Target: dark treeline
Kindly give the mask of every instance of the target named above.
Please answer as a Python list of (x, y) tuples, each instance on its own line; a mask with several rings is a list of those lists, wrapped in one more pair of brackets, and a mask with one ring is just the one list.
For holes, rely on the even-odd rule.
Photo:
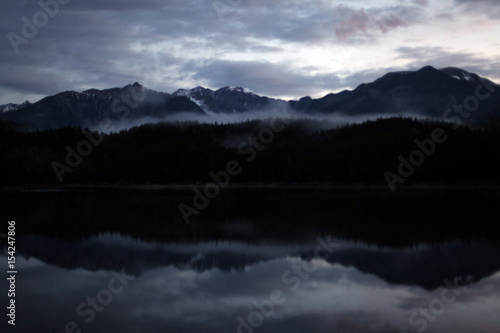
[[(446, 136), (446, 142), (435, 144), (435, 152), (424, 161), (406, 181), (405, 185), (428, 183), (439, 184), (500, 184), (500, 131), (497, 127), (485, 130), (475, 130), (465, 127), (453, 129), (452, 125), (433, 121), (419, 121), (407, 118), (393, 118), (373, 121), (326, 130), (320, 130), (322, 124), (317, 121), (290, 121), (281, 132), (275, 132), (270, 143), (263, 145), (258, 136), (269, 125), (269, 121), (250, 121), (234, 124), (165, 123), (153, 125), (145, 125), (116, 133), (103, 134), (101, 144), (92, 147), (92, 152), (68, 172), (62, 173), (64, 184), (134, 183), (181, 184), (202, 183), (212, 181), (208, 173), (225, 170), (229, 160), (237, 160), (243, 171), (231, 179), (231, 183), (278, 183), (385, 184), (384, 172), (389, 171), (397, 175), (400, 155), (408, 160), (410, 153), (419, 149), (415, 142), (432, 138), (433, 131), (440, 127)], [(0, 177), (2, 185), (59, 184), (58, 179), (53, 168), (53, 161), (67, 166), (67, 145), (75, 151), (80, 142), (88, 140), (80, 128), (66, 128), (44, 131), (22, 131), (14, 125), (0, 122), (0, 153), (2, 158)], [(255, 148), (250, 148), (250, 135), (256, 138)], [(255, 152), (255, 159), (249, 161), (253, 155), (251, 151)]]
[(436, 244), (449, 241), (492, 240), (500, 240), (498, 197), (497, 189), (474, 189), (402, 190), (395, 193), (373, 189), (330, 189), (326, 188), (288, 189), (278, 188), (226, 189), (197, 216), (193, 216), (188, 226), (177, 208), (181, 202), (191, 203), (193, 196), (192, 190), (136, 190), (125, 187), (100, 190), (62, 191), (46, 192), (42, 195), (37, 192), (0, 192), (0, 218), (4, 220), (14, 220), (21, 226), (19, 234), (41, 234), (50, 237), (83, 239), (104, 233), (118, 233), (140, 239), (167, 242), (183, 241), (192, 242), (217, 240), (256, 243), (264, 241), (275, 242), (295, 242), (314, 241), (318, 235), (333, 235), (345, 239), (383, 246), (408, 247), (423, 243)]

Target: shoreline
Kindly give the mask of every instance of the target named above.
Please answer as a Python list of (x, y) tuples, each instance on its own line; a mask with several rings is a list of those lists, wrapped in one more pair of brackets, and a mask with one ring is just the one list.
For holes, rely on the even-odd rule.
[[(125, 184), (75, 184), (53, 185), (25, 185), (0, 187), (0, 192), (73, 192), (85, 190), (123, 190), (146, 191), (160, 191), (164, 190), (177, 191), (188, 191), (194, 188), (202, 188), (207, 185), (200, 183), (188, 184)], [(333, 184), (311, 183), (238, 183), (231, 184), (220, 190), (327, 190), (371, 190), (391, 192), (386, 184), (372, 185), (374, 184)], [(482, 184), (469, 184), (465, 185), (455, 184), (416, 184), (414, 185), (402, 186), (398, 188), (394, 194), (398, 192), (432, 190), (468, 190), (472, 189), (491, 190), (500, 190), (500, 185)]]

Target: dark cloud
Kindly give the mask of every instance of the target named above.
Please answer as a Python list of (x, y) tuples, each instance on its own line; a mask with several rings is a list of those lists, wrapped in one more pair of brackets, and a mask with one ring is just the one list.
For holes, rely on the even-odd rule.
[(403, 27), (407, 26), (407, 23), (403, 21), (400, 17), (392, 13), (380, 19), (377, 23), (384, 34), (391, 30), (395, 29), (399, 27)]
[(421, 6), (427, 6), (429, 3), (429, 1), (427, 0), (413, 0), (414, 3)]
[(492, 18), (496, 19), (500, 18), (500, 1), (494, 0), (454, 0), (455, 4), (462, 7), (466, 13), (480, 13)]
[[(48, 20), (47, 24), (39, 28), (35, 37), (15, 46), (20, 52), (16, 53), (8, 38), (1, 39), (0, 45), (4, 51), (0, 55), (0, 69), (3, 79), (0, 84), (0, 93), (13, 92), (42, 95), (53, 94), (65, 89), (80, 90), (92, 87), (101, 88), (120, 86), (139, 80), (144, 84), (165, 91), (175, 91), (192, 72), (185, 64), (194, 64), (196, 68), (201, 68), (203, 57), (218, 59), (228, 52), (284, 52), (280, 45), (270, 46), (255, 40), (259, 38), (272, 38), (297, 42), (311, 42), (331, 37), (331, 32), (324, 29), (323, 24), (331, 19), (330, 14), (315, 6), (305, 5), (300, 2), (278, 3), (269, 4), (263, 1), (252, 4), (242, 0), (236, 7), (226, 3), (223, 13), (224, 21), (219, 20), (217, 11), (212, 2), (178, 1), (150, 1), (145, 2), (127, 1), (94, 1), (82, 2), (72, 1), (66, 5), (60, 5), (58, 14)], [(29, 20), (42, 9), (33, 1), (16, 2), (8, 1), (0, 15), (0, 30), (4, 36), (11, 32), (23, 38), (23, 17)], [(237, 77), (226, 77), (223, 82), (216, 77), (207, 81), (220, 83), (221, 86), (237, 84)], [(269, 83), (277, 93), (277, 79), (267, 75), (260, 82), (272, 79)], [(211, 68), (207, 68), (198, 75), (201, 79)], [(153, 51), (160, 43), (164, 47), (159, 51)], [(177, 72), (175, 68), (185, 68), (185, 72)]]
[(357, 10), (339, 5), (337, 9), (343, 18), (335, 29), (336, 36), (342, 41), (349, 40), (351, 37), (359, 34), (367, 36), (376, 37), (376, 35), (381, 33), (385, 34), (390, 31), (402, 27), (406, 27), (410, 24), (407, 22), (414, 22), (419, 15), (420, 17), (419, 9), (408, 7), (399, 6), (395, 7), (379, 8), (371, 8), (368, 13), (364, 8)]
[[(295, 56), (294, 50), (306, 50), (312, 47), (330, 52), (332, 46), (376, 48), (380, 43), (390, 42), (390, 33), (400, 29), (410, 29), (428, 20), (431, 4), (425, 0), (408, 0), (376, 5), (368, 1), (358, 0), (343, 4), (339, 2), (284, 0), (271, 1), (259, 0), (231, 0), (208, 1), (180, 0), (148, 0), (139, 2), (131, 0), (107, 0), (71, 1), (65, 5), (59, 5), (56, 13), (45, 22), (31, 38), (25, 38), (22, 32), (25, 19), (31, 22), (42, 9), (36, 0), (5, 0), (0, 6), (0, 65), (0, 103), (24, 101), (21, 97), (14, 101), (9, 96), (43, 96), (65, 90), (79, 91), (93, 87), (102, 88), (121, 86), (138, 81), (153, 89), (171, 92), (181, 87), (188, 88), (198, 84), (216, 88), (231, 85), (243, 85), (257, 92), (273, 96), (293, 96), (314, 95), (321, 91), (333, 91), (347, 87), (353, 88), (363, 82), (355, 79), (373, 80), (392, 64), (372, 64), (370, 68), (353, 66), (357, 59), (346, 58), (339, 62), (345, 66), (340, 73), (335, 73), (325, 67), (327, 63), (311, 64), (310, 59), (301, 59), (302, 55)], [(477, 1), (454, 0), (462, 8), (499, 8), (496, 1)], [(497, 64), (482, 61), (466, 65), (496, 71)], [(9, 33), (14, 33), (27, 41), (14, 47), (8, 37)], [(414, 57), (417, 63), (423, 62), (421, 57)], [(446, 66), (465, 64), (450, 62)], [(56, 0), (41, 0), (48, 4)], [(244, 60), (237, 58), (244, 53)]]
[(339, 25), (335, 30), (337, 37), (342, 40), (345, 40), (356, 34), (360, 32), (366, 33), (367, 28), (370, 20), (366, 13), (364, 9), (357, 11), (351, 9), (347, 9), (341, 8), (341, 10), (345, 11), (346, 19), (342, 21)]
[(481, 5), (496, 6), (500, 6), (500, 5), (499, 1), (495, 0), (454, 0), (455, 3), (460, 4), (464, 4)]

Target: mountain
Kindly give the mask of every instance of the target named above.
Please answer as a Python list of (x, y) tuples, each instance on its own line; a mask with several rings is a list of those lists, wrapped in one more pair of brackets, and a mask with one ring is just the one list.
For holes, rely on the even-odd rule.
[[(137, 83), (123, 87), (103, 90), (91, 89), (80, 93), (69, 91), (45, 98), (34, 104), (26, 102), (21, 105), (8, 104), (0, 107), (0, 118), (38, 129), (47, 129), (68, 126), (95, 126), (107, 118), (113, 121), (130, 121), (143, 118), (148, 122), (158, 122), (167, 116), (183, 112), (188, 112), (198, 115), (217, 113), (231, 114), (258, 111), (268, 111), (285, 108), (296, 113), (308, 115), (317, 114), (338, 114), (354, 116), (393, 115), (410, 115), (457, 121), (462, 121), (468, 124), (482, 124), (500, 119), (500, 86), (489, 80), (464, 70), (452, 67), (440, 69), (427, 66), (419, 70), (389, 73), (370, 83), (363, 83), (355, 89), (330, 94), (318, 99), (304, 97), (297, 101), (285, 101), (258, 95), (244, 88), (238, 87), (225, 87), (217, 90), (213, 90), (199, 86), (193, 89), (180, 89), (171, 94), (150, 90)], [(478, 107), (472, 113), (466, 110)]]
[(23, 102), (25, 103), (19, 104), (14, 104), (10, 103), (5, 105), (0, 105), (0, 113), (8, 112), (12, 111), (16, 111), (23, 108), (29, 106), (31, 103), (28, 101)]
[(478, 101), (476, 94), (476, 87), (482, 86), (480, 91), (481, 95), (491, 94), (484, 100), (479, 100), (478, 110), (463, 118), (469, 122), (481, 122), (500, 118), (500, 86), (473, 73), (457, 68), (446, 68), (438, 70), (429, 65), (417, 71), (395, 72), (387, 74), (371, 83), (362, 84), (352, 91), (346, 90), (336, 94), (330, 94), (318, 99), (312, 99), (308, 97), (290, 103), (294, 110), (308, 114), (323, 113), (341, 113), (349, 115), (376, 114), (392, 114), (396, 115), (407, 114), (419, 115), (442, 119), (448, 109), (453, 108), (455, 104), (462, 105), (467, 101), (471, 106)]
[(197, 105), (184, 96), (173, 96), (167, 93), (161, 93), (146, 88), (137, 83), (120, 88), (115, 88), (102, 90), (92, 89), (81, 92), (68, 91), (47, 97), (35, 103), (19, 108), (14, 112), (2, 113), (0, 117), (6, 120), (12, 121), (38, 129), (50, 129), (68, 126), (96, 126), (102, 121), (108, 119), (112, 121), (130, 121), (146, 117), (152, 117), (151, 121), (159, 121), (166, 116), (183, 112), (188, 112), (201, 115), (205, 112)]
[(285, 101), (260, 96), (245, 88), (239, 87), (226, 87), (213, 91), (213, 90), (201, 87), (197, 87), (190, 90), (181, 89), (174, 92), (173, 96), (185, 96), (198, 105), (207, 112), (222, 113), (239, 113), (253, 111), (263, 111), (283, 107), (287, 104)]
[[(142, 240), (131, 240), (121, 236), (128, 241), (113, 243), (109, 235), (87, 239), (77, 239), (51, 238), (41, 235), (18, 236), (24, 245), (19, 254), (26, 258), (36, 258), (42, 262), (68, 270), (83, 269), (93, 271), (121, 270), (125, 266), (129, 274), (140, 276), (154, 269), (172, 266), (182, 270), (191, 269), (202, 273), (214, 269), (228, 272), (232, 271), (241, 272), (256, 265), (283, 259), (283, 247), (277, 247), (278, 251), (266, 253), (259, 251), (260, 246), (250, 243), (238, 243), (238, 240), (225, 235), (231, 242), (211, 247), (205, 245), (203, 256), (199, 251), (200, 242), (157, 242), (147, 243)], [(359, 244), (354, 245), (347, 243), (345, 248), (336, 250), (335, 256), (328, 259), (330, 263), (354, 268), (366, 274), (372, 274), (389, 283), (396, 284), (418, 286), (431, 290), (439, 288), (446, 279), (453, 279), (457, 276), (468, 276), (471, 272), (475, 273), (471, 280), (475, 282), (494, 274), (500, 269), (500, 262), (493, 256), (483, 256), (486, 251), (500, 250), (500, 243), (474, 242), (470, 244), (447, 243), (439, 249), (423, 246), (417, 249), (395, 251)], [(314, 249), (310, 249), (307, 243), (291, 243), (284, 244), (291, 244), (295, 249), (287, 255), (303, 258), (310, 258), (314, 256)], [(279, 235), (290, 232), (291, 227), (281, 231), (278, 225)], [(235, 244), (245, 244), (244, 250), (240, 249)], [(412, 260), (412, 266), (406, 263), (409, 256)], [(284, 240), (280, 239), (276, 243), (283, 244)], [(154, 244), (154, 246), (140, 246), (145, 244)], [(429, 270), (430, 265), (435, 269)]]

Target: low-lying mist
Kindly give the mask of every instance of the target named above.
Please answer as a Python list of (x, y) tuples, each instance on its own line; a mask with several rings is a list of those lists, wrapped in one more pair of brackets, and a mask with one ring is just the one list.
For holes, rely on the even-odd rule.
[(408, 118), (415, 118), (423, 121), (427, 116), (413, 113), (408, 113), (392, 114), (386, 113), (354, 115), (348, 115), (340, 113), (326, 114), (310, 114), (272, 109), (274, 110), (254, 111), (239, 113), (218, 113), (207, 111), (205, 115), (201, 115), (188, 112), (184, 113), (178, 113), (161, 118), (148, 116), (132, 119), (112, 120), (106, 128), (96, 125), (89, 128), (106, 133), (119, 132), (130, 128), (147, 124), (164, 123), (184, 123), (188, 122), (192, 123), (209, 124), (236, 124), (248, 121), (262, 120), (263, 121), (273, 118), (303, 121), (309, 127), (311, 132), (331, 129), (351, 124), (361, 123), (370, 120), (389, 118), (397, 116)]

